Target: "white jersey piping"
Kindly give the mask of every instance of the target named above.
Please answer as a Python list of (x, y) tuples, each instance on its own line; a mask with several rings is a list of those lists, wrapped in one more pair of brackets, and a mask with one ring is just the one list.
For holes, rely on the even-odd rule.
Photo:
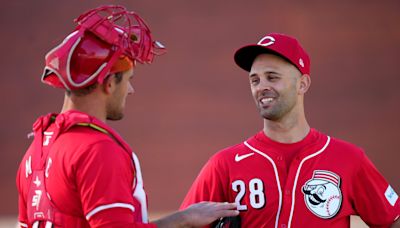
[(136, 155), (132, 152), (132, 157), (134, 162), (136, 174), (136, 186), (134, 190), (133, 195), (140, 203), (141, 204), (142, 222), (144, 223), (148, 223), (147, 204), (147, 200), (143, 185), (143, 180), (141, 172), (140, 164), (138, 159)]
[(282, 192), (280, 182), (279, 173), (278, 173), (276, 165), (273, 160), (269, 156), (253, 147), (248, 144), (246, 140), (244, 143), (248, 148), (266, 158), (272, 164), (274, 171), (278, 188), (279, 196), (279, 205), (276, 217), (275, 226), (276, 227), (278, 227), (279, 218), (281, 210), (282, 204)]
[(135, 209), (133, 205), (124, 203), (114, 203), (112, 204), (104, 205), (96, 207), (96, 208), (91, 211), (86, 215), (86, 219), (88, 220), (94, 215), (99, 212), (107, 209), (116, 208), (125, 208), (130, 209), (133, 213), (135, 210)]
[(296, 173), (295, 179), (292, 191), (292, 202), (289, 219), (288, 224), (288, 228), (292, 227), (291, 226), (293, 216), (295, 201), (295, 191), (298, 179), (303, 163), (309, 159), (314, 157), (320, 154), (326, 149), (330, 142), (330, 138), (328, 135), (325, 145), (318, 151), (306, 157), (301, 161)]
[(53, 223), (49, 221), (47, 221), (45, 225), (45, 228), (52, 228), (53, 227)]

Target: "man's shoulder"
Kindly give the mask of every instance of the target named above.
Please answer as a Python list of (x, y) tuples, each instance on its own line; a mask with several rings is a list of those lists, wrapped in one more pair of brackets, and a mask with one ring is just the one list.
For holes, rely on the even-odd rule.
[(64, 141), (62, 142), (68, 141), (72, 143), (76, 143), (82, 145), (87, 145), (100, 142), (106, 142), (108, 141), (113, 142), (114, 140), (108, 133), (100, 131), (94, 128), (86, 126), (77, 126), (79, 125), (71, 127), (68, 131), (67, 131), (61, 134), (59, 137), (58, 141)]
[[(69, 130), (60, 135), (53, 145), (53, 149), (66, 156), (71, 156), (78, 160), (78, 157), (97, 156), (105, 156), (111, 153), (115, 156), (117, 154), (126, 154), (122, 146), (110, 135), (89, 127), (83, 126), (74, 126)], [(124, 152), (122, 153), (116, 153), (118, 152)], [(125, 157), (127, 155), (121, 155)]]
[(361, 148), (355, 144), (343, 139), (339, 138), (338, 138), (335, 136), (330, 136), (331, 140), (331, 143), (336, 144), (334, 145), (339, 146), (345, 148), (353, 149), (357, 150), (361, 150)]
[(210, 159), (211, 161), (218, 162), (234, 161), (235, 156), (238, 154), (240, 154), (248, 152), (249, 150), (244, 143), (245, 141), (229, 146), (222, 149), (215, 153)]
[(243, 141), (233, 145), (229, 146), (226, 147), (218, 151), (217, 154), (234, 154), (241, 150), (243, 150), (247, 148), (244, 143), (245, 141), (244, 139)]
[(350, 156), (352, 155), (357, 156), (361, 156), (365, 153), (363, 149), (357, 145), (342, 139), (330, 136), (331, 140), (329, 145), (328, 148), (333, 150), (336, 152), (341, 152), (346, 154), (346, 156)]

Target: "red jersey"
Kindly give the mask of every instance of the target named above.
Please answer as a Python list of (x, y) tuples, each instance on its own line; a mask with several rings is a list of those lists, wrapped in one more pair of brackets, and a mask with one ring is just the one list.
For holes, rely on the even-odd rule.
[[(202, 201), (231, 202), (237, 203), (243, 227), (265, 227), (350, 227), (350, 215), (359, 215), (369, 226), (389, 226), (400, 216), (400, 201), (392, 188), (372, 164), (363, 151), (355, 146), (343, 141), (329, 137), (311, 128), (310, 133), (300, 142), (293, 144), (284, 144), (273, 141), (260, 132), (243, 143), (234, 146), (223, 150), (214, 155), (205, 165), (189, 191), (181, 207), (185, 208), (191, 204)], [(286, 163), (283, 151), (290, 149), (298, 149), (290, 163)]]
[(70, 111), (59, 115), (51, 114), (39, 118), (34, 125), (35, 138), (25, 155), (18, 170), (16, 182), (19, 193), (19, 219), (21, 227), (44, 226), (49, 223), (56, 227), (157, 227), (153, 224), (147, 224), (147, 199), (143, 187), (143, 183), (138, 159), (129, 147), (116, 132), (99, 120), (80, 112)]

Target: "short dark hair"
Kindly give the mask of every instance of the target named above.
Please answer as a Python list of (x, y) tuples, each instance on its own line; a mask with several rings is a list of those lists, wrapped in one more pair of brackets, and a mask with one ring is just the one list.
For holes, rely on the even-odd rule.
[[(74, 90), (66, 90), (66, 95), (69, 96), (74, 95), (79, 97), (80, 96), (84, 96), (90, 94), (93, 90), (97, 88), (98, 84), (96, 81), (95, 83), (83, 88)], [(114, 75), (116, 80), (115, 80), (118, 85), (122, 80), (123, 72), (117, 72), (113, 74), (108, 74), (110, 75), (106, 76), (105, 80), (107, 80), (109, 77)]]

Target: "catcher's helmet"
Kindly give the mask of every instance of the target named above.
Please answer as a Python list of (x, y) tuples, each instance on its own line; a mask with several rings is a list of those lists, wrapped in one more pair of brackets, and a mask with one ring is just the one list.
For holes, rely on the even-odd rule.
[(152, 39), (150, 30), (143, 20), (136, 13), (127, 11), (123, 6), (102, 6), (91, 10), (81, 15), (75, 20), (78, 24), (75, 30), (65, 38), (63, 42), (48, 53), (45, 58), (46, 62), (45, 68), (42, 77), (42, 82), (46, 83), (58, 88), (63, 88), (69, 90), (83, 88), (96, 82), (103, 83), (105, 77), (111, 73), (127, 70), (133, 66), (136, 61), (143, 63), (151, 63), (155, 55), (159, 55), (165, 52), (164, 46), (160, 43)]

